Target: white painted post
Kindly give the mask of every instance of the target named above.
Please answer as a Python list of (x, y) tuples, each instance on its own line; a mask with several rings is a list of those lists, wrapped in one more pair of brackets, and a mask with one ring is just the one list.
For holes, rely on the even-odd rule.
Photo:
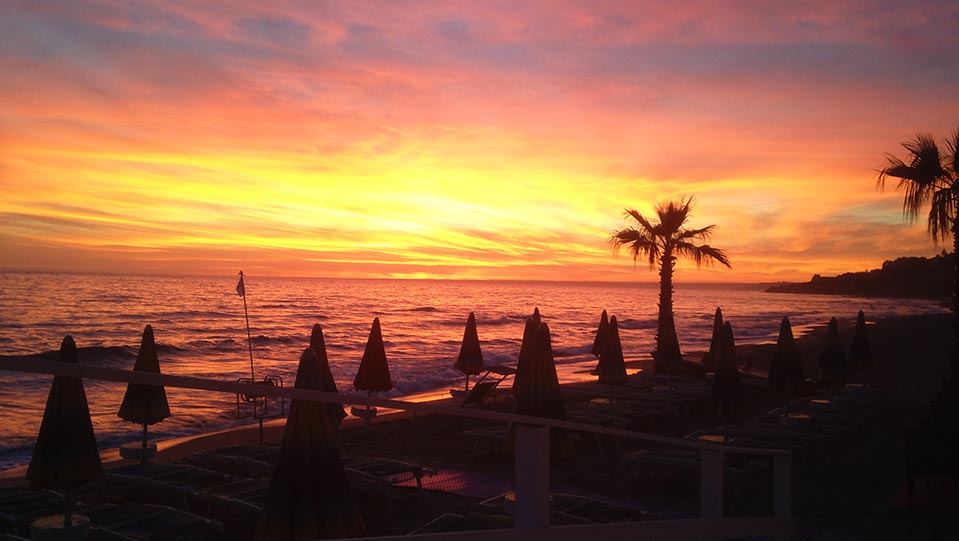
[(775, 455), (774, 460), (774, 518), (785, 524), (775, 536), (776, 541), (786, 541), (791, 538), (792, 520), (792, 495), (791, 476), (792, 470), (791, 455)]
[(723, 455), (721, 451), (704, 448), (701, 448), (700, 453), (701, 464), (700, 471), (700, 517), (704, 519), (709, 518), (723, 518)]
[(549, 528), (550, 510), (550, 447), (548, 427), (516, 424), (516, 435), (515, 489), (516, 495), (515, 528)]

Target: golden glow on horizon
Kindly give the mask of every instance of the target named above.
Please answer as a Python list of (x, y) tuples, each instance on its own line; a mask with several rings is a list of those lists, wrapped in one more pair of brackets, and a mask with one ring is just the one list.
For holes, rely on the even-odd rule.
[[(902, 40), (924, 35), (932, 19), (910, 22), (843, 4), (797, 11), (783, 7), (767, 21), (733, 6), (716, 15), (684, 3), (641, 10), (629, 3), (592, 7), (531, 3), (521, 8), (486, 5), (462, 13), (443, 4), (407, 11), (391, 4), (339, 6), (321, 14), (238, 5), (226, 18), (218, 9), (160, 3), (95, 10), (37, 4), (0, 7), (0, 62), (11, 68), (0, 82), (0, 96), (8, 105), (0, 116), (0, 190), (0, 269), (197, 273), (234, 272), (241, 267), (272, 275), (655, 281), (657, 275), (608, 250), (608, 234), (624, 226), (624, 207), (648, 212), (661, 200), (692, 194), (698, 200), (691, 226), (719, 225), (712, 244), (728, 251), (734, 270), (681, 266), (677, 281), (775, 281), (874, 268), (890, 257), (936, 254), (923, 226), (901, 223), (899, 194), (876, 193), (872, 169), (918, 129), (944, 136), (959, 119), (953, 93), (896, 84), (920, 69), (948, 82), (936, 88), (959, 88), (951, 62), (959, 40), (949, 37), (920, 64), (913, 45), (877, 40), (875, 28), (896, 28)], [(853, 44), (889, 62), (868, 63), (843, 44)], [(543, 14), (550, 13), (550, 33), (540, 27)], [(910, 113), (891, 122), (888, 110)], [(764, 29), (747, 36), (742, 28)]]

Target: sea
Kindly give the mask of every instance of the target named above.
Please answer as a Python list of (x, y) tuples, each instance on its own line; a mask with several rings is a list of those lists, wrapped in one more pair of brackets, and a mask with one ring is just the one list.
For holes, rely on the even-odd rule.
[[(298, 361), (315, 323), (322, 325), (332, 372), (340, 392), (350, 392), (374, 318), (379, 318), (395, 389), (380, 396), (394, 398), (463, 386), (463, 375), (454, 369), (469, 313), (474, 311), (483, 354), (487, 365), (515, 364), (526, 319), (537, 306), (550, 328), (557, 368), (588, 365), (596, 361), (589, 353), (602, 310), (617, 316), (626, 360), (647, 360), (654, 346), (659, 288), (656, 282), (616, 283), (295, 278), (260, 277), (249, 273), (245, 278), (245, 300), (236, 292), (237, 276), (145, 276), (0, 272), (0, 357), (55, 358), (63, 336), (71, 335), (79, 347), (80, 363), (131, 370), (145, 325), (153, 326), (162, 373), (232, 381), (250, 377), (250, 345), (257, 379), (271, 375), (292, 386)], [(734, 328), (737, 343), (774, 343), (782, 316), (789, 316), (796, 334), (816, 331), (832, 317), (853, 321), (860, 309), (871, 319), (949, 311), (934, 301), (766, 293), (763, 285), (678, 283), (674, 295), (676, 322), (683, 353), (692, 360), (708, 348), (714, 312), (719, 306)], [(53, 377), (0, 370), (0, 470), (29, 462)], [(150, 427), (151, 439), (164, 439), (201, 433), (255, 422), (245, 406), (237, 415), (236, 395), (167, 388), (172, 417)], [(103, 450), (140, 439), (140, 427), (116, 417), (127, 385), (86, 380), (84, 384), (98, 443)], [(564, 374), (588, 374), (587, 370), (560, 372)]]

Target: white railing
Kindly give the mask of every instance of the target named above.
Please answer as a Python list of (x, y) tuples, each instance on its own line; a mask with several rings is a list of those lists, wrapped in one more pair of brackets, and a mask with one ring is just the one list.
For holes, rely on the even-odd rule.
[[(0, 370), (56, 375), (122, 383), (130, 383), (333, 403), (346, 403), (389, 408), (417, 413), (458, 416), (516, 424), (516, 529), (444, 533), (442, 538), (457, 540), (496, 540), (529, 539), (531, 532), (540, 538), (548, 527), (548, 538), (557, 540), (578, 539), (599, 534), (604, 539), (666, 539), (673, 541), (753, 536), (773, 536), (777, 541), (789, 539), (792, 530), (791, 475), (791, 458), (788, 450), (743, 448), (668, 437), (626, 430), (495, 411), (431, 403), (416, 403), (351, 394), (332, 393), (288, 387), (275, 387), (193, 377), (131, 371), (38, 359), (0, 358)], [(549, 527), (549, 474), (549, 427), (587, 432), (674, 446), (699, 449), (700, 455), (700, 519), (652, 521), (579, 526)], [(729, 453), (771, 456), (774, 464), (774, 512), (773, 517), (723, 518), (723, 484), (724, 456)], [(424, 534), (401, 539), (436, 539), (436, 534)]]

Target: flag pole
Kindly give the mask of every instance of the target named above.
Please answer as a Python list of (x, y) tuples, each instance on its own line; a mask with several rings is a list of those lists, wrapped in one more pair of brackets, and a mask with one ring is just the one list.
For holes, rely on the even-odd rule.
[(243, 271), (239, 271), (239, 281), (236, 289), (243, 299), (246, 326), (248, 337), (248, 345), (251, 373), (251, 383), (256, 383), (255, 377), (252, 348), (252, 343), (247, 305), (245, 291), (245, 286), (243, 278)]

